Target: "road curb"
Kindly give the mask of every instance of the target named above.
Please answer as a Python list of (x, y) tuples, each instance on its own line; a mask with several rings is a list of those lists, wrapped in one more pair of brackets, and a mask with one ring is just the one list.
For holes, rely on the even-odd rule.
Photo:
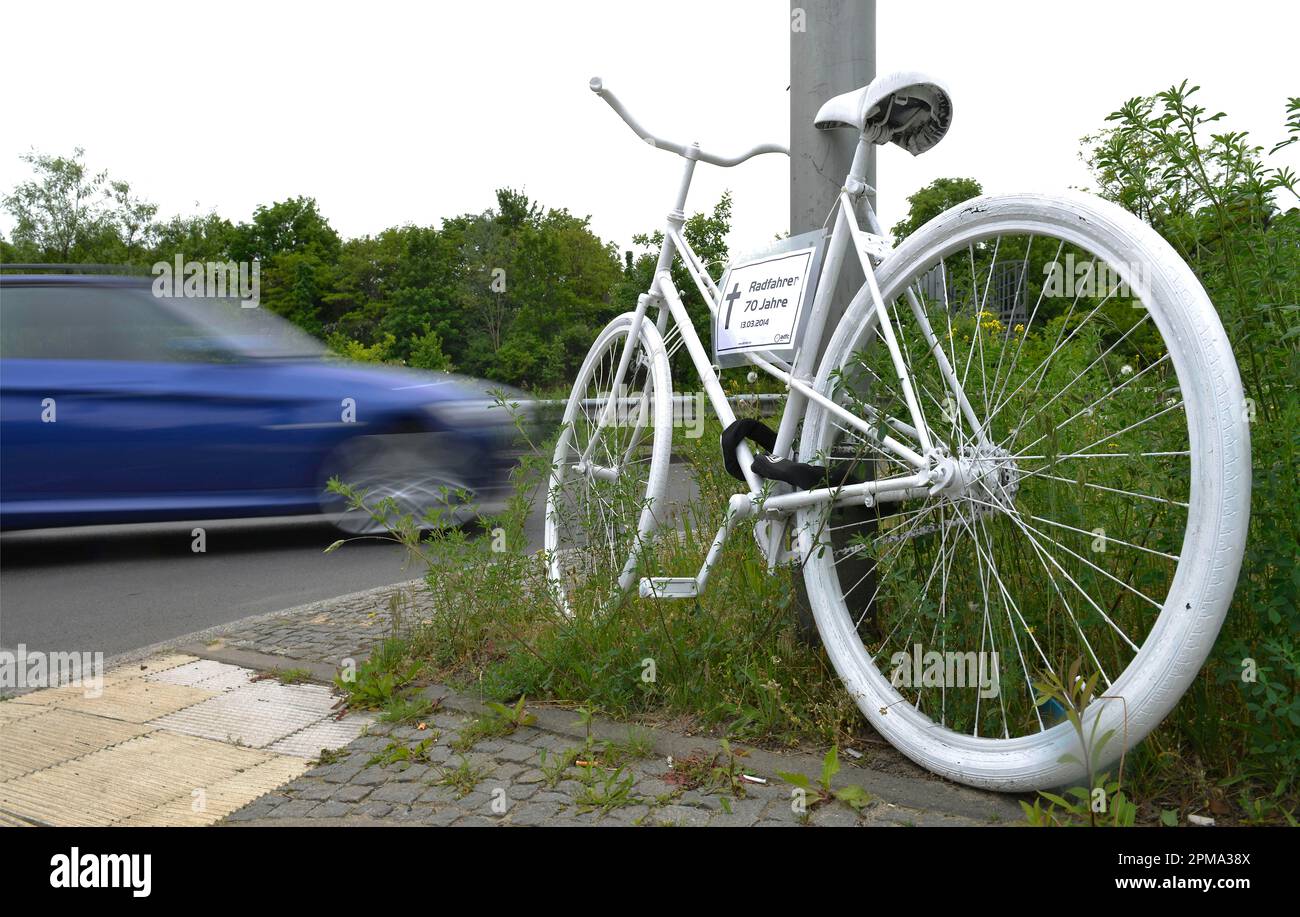
[(277, 619), (320, 611), (342, 602), (358, 601), (420, 586), (424, 582), (423, 577), (345, 594), (327, 599), (318, 600), (271, 612), (265, 612), (195, 631), (110, 657), (105, 662), (106, 668), (114, 668), (166, 652), (175, 651), (182, 646), (205, 647), (225, 634)]

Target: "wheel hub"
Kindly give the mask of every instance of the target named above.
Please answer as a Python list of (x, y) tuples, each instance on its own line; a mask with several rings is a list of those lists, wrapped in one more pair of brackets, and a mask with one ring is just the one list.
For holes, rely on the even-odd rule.
[(932, 479), (931, 494), (956, 501), (968, 498), (987, 504), (1010, 508), (1018, 491), (1021, 472), (1008, 450), (995, 446), (967, 445), (961, 447), (957, 457), (939, 453), (932, 459)]

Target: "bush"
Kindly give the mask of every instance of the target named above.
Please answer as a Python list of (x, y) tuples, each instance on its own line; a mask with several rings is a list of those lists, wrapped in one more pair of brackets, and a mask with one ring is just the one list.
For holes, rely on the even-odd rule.
[(1233, 604), (1208, 666), (1169, 719), (1147, 744), (1146, 754), (1206, 772), (1208, 780), (1222, 783), (1253, 782), (1276, 799), (1288, 798), (1293, 807), (1300, 761), (1300, 670), (1298, 598), (1300, 594), (1300, 517), (1295, 468), (1300, 467), (1300, 405), (1295, 394), (1300, 368), (1300, 218), (1295, 174), (1269, 159), (1300, 140), (1300, 98), (1289, 99), (1285, 138), (1266, 153), (1242, 132), (1213, 132), (1225, 113), (1210, 114), (1194, 100), (1199, 87), (1184, 83), (1152, 96), (1132, 99), (1108, 118), (1111, 126), (1089, 139), (1088, 159), (1102, 194), (1152, 224), (1193, 267), (1217, 308), (1241, 366), (1252, 436), (1252, 511), (1246, 552)]

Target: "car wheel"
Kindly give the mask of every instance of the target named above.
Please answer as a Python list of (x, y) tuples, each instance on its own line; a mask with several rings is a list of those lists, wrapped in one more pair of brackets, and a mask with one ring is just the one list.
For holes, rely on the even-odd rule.
[[(339, 529), (349, 535), (381, 534), (392, 531), (403, 517), (410, 516), (421, 530), (462, 523), (475, 514), (471, 505), (474, 495), (467, 472), (474, 460), (446, 433), (409, 431), (357, 436), (337, 446), (322, 467), (323, 475), (321, 507)], [(323, 483), (334, 477), (363, 497), (366, 509), (352, 508), (342, 496), (326, 489)]]

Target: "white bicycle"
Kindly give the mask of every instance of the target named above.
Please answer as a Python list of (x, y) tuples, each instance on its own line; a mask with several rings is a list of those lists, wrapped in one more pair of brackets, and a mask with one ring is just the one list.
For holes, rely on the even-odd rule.
[[(1250, 486), (1249, 436), (1238, 369), (1215, 309), (1193, 273), (1152, 229), (1115, 205), (1089, 196), (987, 195), (953, 207), (892, 248), (866, 198), (865, 167), (871, 145), (893, 143), (916, 155), (939, 143), (952, 121), (951, 95), (942, 83), (921, 73), (899, 73), (831, 99), (818, 111), (816, 127), (859, 131), (856, 153), (825, 231), (785, 242), (759, 258), (731, 264), (721, 284), (710, 276), (682, 234), (687, 193), (698, 161), (726, 167), (785, 148), (770, 143), (729, 158), (656, 137), (642, 128), (598, 78), (590, 86), (644, 140), (686, 161), (650, 290), (602, 331), (580, 369), (556, 444), (548, 493), (544, 542), (550, 580), (562, 602), (587, 589), (631, 589), (664, 511), (672, 432), (671, 354), (684, 346), (723, 425), (723, 460), (742, 483), (697, 575), (640, 578), (640, 595), (661, 600), (698, 596), (737, 522), (750, 518), (770, 569), (801, 566), (812, 614), (832, 664), (875, 729), (905, 754), (933, 772), (970, 785), (1012, 791), (1070, 784), (1085, 776), (1074, 731), (1035, 696), (1034, 681), (1075, 661), (1100, 678), (1098, 696), (1083, 713), (1084, 730), (1115, 734), (1100, 758), (1107, 765), (1150, 732), (1173, 707), (1204, 663), (1230, 603), (1246, 539)], [(718, 366), (743, 363), (780, 381), (789, 393), (777, 430), (736, 417), (718, 381)], [(701, 342), (669, 271), (677, 257), (713, 315), (714, 353)], [(834, 328), (828, 328), (829, 302), (846, 258), (858, 260), (867, 278)]]

